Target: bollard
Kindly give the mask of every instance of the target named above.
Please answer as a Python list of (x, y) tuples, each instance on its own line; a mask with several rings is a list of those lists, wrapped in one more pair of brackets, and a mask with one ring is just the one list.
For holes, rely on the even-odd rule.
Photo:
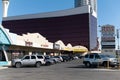
[(109, 70), (109, 61), (107, 61), (107, 67)]

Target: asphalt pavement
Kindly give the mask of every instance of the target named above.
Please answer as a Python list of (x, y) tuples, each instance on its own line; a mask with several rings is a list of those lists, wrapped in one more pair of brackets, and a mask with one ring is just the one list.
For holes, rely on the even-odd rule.
[(42, 66), (39, 68), (31, 67), (15, 68), (9, 67), (4, 69), (0, 69), (0, 80), (120, 80), (120, 70), (118, 69), (113, 69), (97, 68), (85, 68), (83, 64), (82, 65), (82, 60), (80, 59), (76, 60), (75, 60), (68, 62), (64, 62), (49, 66)]

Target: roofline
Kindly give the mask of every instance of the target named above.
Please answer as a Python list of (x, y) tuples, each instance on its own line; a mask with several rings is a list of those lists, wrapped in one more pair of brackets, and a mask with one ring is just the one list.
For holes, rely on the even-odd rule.
[(23, 15), (15, 16), (11, 16), (4, 18), (3, 17), (3, 21), (13, 20), (17, 20), (28, 19), (43, 18), (57, 17), (64, 16), (74, 15), (79, 14), (90, 13), (90, 6), (88, 5), (80, 7), (69, 9), (64, 10), (49, 12), (42, 13), (32, 14)]

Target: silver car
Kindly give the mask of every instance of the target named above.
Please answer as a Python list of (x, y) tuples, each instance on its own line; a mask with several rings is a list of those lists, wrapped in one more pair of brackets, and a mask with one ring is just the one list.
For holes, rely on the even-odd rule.
[(12, 66), (16, 66), (14, 67), (19, 68), (23, 66), (33, 66), (40, 67), (41, 65), (47, 63), (45, 61), (45, 57), (41, 55), (26, 55), (21, 59), (13, 59), (12, 62)]
[(106, 67), (109, 66), (113, 67), (119, 65), (119, 63), (117, 59), (116, 57), (115, 59), (115, 57), (111, 55), (107, 55), (100, 53), (93, 53), (85, 55), (85, 56), (83, 60), (83, 64), (87, 67), (96, 66), (102, 66)]

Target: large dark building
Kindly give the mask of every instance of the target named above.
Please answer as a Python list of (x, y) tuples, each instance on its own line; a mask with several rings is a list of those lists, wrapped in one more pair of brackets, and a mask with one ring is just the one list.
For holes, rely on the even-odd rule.
[(45, 37), (51, 42), (57, 42), (55, 41), (61, 40), (66, 44), (70, 43), (74, 46), (75, 45), (80, 45), (85, 46), (90, 50), (95, 49), (97, 45), (97, 20), (96, 16), (94, 16), (91, 10), (90, 6), (82, 6), (84, 7), (80, 7), (66, 10), (57, 11), (53, 12), (42, 13), (38, 14), (34, 14), (18, 16), (8, 17), (3, 19), (2, 24), (4, 27), (10, 29), (10, 32), (16, 33), (20, 35), (21, 35), (25, 33), (34, 33), (38, 32), (39, 33)]

